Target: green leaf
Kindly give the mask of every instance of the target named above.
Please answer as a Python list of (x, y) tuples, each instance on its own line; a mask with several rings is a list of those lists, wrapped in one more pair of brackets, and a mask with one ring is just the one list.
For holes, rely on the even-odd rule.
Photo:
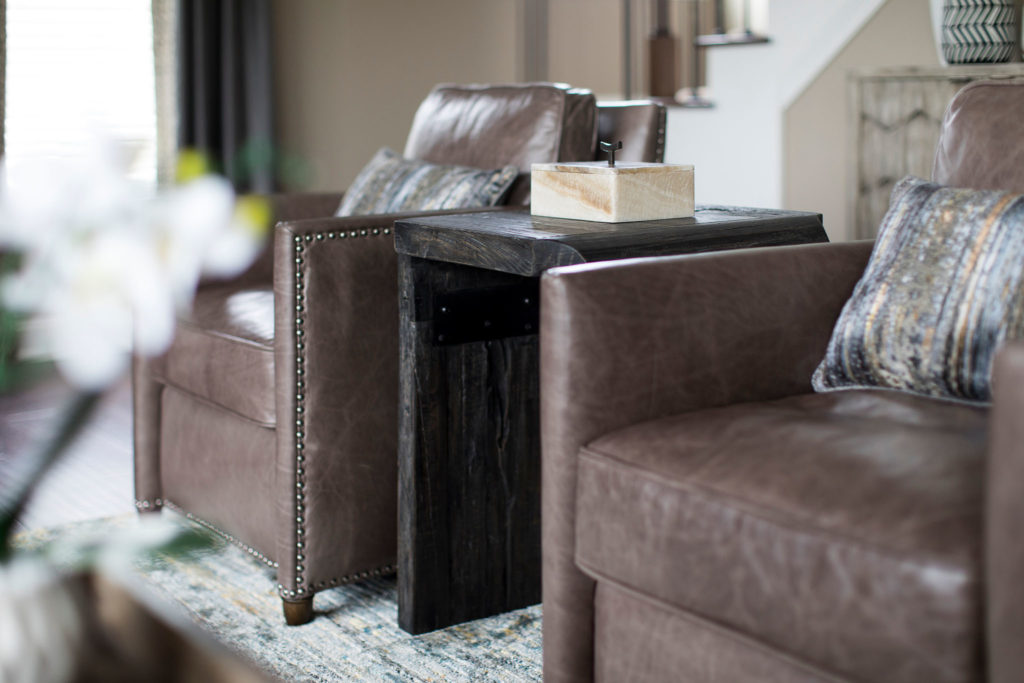
[(134, 523), (125, 528), (99, 533), (95, 529), (79, 534), (73, 533), (55, 538), (33, 552), (46, 558), (48, 562), (65, 570), (84, 571), (98, 566), (115, 567), (131, 566), (140, 560), (146, 561), (154, 559), (159, 555), (170, 557), (186, 557), (198, 551), (214, 547), (217, 541), (209, 531), (167, 518), (148, 518), (144, 516), (134, 518)]
[[(5, 393), (13, 384), (14, 367), (18, 346), (19, 331), (21, 326), (21, 316), (5, 308), (0, 298), (0, 394)], [(0, 285), (2, 285), (5, 276), (16, 269), (20, 263), (20, 259), (18, 255), (6, 252), (0, 252)]]

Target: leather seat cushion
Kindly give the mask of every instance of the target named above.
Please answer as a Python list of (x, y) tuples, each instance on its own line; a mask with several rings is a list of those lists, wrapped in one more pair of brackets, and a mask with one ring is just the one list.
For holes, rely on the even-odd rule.
[(229, 286), (201, 288), (196, 296), (191, 314), (179, 322), (175, 340), (167, 354), (154, 363), (154, 373), (159, 380), (199, 399), (213, 404), (263, 426), (273, 427), (275, 423), (274, 338), (274, 302), (273, 287), (266, 285), (242, 288)]
[(724, 625), (839, 674), (874, 681), (966, 681), (981, 668), (980, 543), (987, 409), (886, 391), (868, 390), (803, 395), (776, 401), (695, 412), (635, 425), (599, 438), (580, 451), (576, 560), (584, 571)]

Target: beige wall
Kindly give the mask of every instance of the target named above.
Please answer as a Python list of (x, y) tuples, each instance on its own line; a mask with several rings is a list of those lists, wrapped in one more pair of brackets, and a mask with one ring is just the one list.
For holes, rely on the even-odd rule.
[[(310, 170), (308, 189), (343, 189), (378, 148), (387, 145), (401, 151), (416, 107), (432, 86), (439, 82), (494, 82), (522, 80), (523, 60), (520, 47), (523, 0), (274, 0), (276, 102), (281, 150), (305, 161)], [(822, 211), (833, 239), (844, 237), (848, 177), (846, 73), (851, 67), (937, 63), (929, 21), (927, 0), (890, 0), (829, 66), (787, 110), (784, 119), (784, 202), (787, 207)], [(549, 77), (614, 96), (621, 89), (621, 0), (549, 0)], [(643, 26), (637, 26), (637, 50), (643, 49)], [(643, 73), (636, 73), (637, 90), (645, 88)], [(638, 24), (646, 24), (646, 16), (637, 16)]]
[(621, 96), (623, 82), (622, 71), (623, 56), (622, 37), (622, 0), (548, 0), (548, 76), (551, 80), (588, 88), (601, 95)]
[[(623, 0), (548, 0), (548, 79), (591, 89), (602, 99), (620, 99), (624, 93)], [(637, 98), (646, 97), (649, 92), (648, 71), (649, 47), (647, 41), (655, 21), (651, 0), (634, 0), (631, 7), (631, 96)], [(681, 85), (691, 72), (688, 51), (682, 47), (682, 40), (691, 30), (692, 4), (678, 0), (670, 0), (669, 5), (669, 30), (680, 43), (677, 67), (678, 80)], [(702, 25), (709, 31), (714, 24), (710, 0), (704, 0)]]
[(927, 0), (889, 0), (828, 66), (784, 113), (783, 182), (783, 201), (786, 208), (818, 211), (823, 214), (825, 227), (832, 241), (848, 239), (847, 205), (853, 162), (847, 149), (849, 132), (851, 125), (847, 92), (847, 74), (851, 68), (882, 66), (933, 66), (938, 64)]
[(518, 52), (521, 0), (274, 0), (275, 101), (281, 150), (305, 160), (311, 172), (308, 189), (343, 189), (379, 147), (387, 145), (401, 152), (416, 108), (433, 85), (439, 82), (508, 82), (518, 80), (521, 69)]

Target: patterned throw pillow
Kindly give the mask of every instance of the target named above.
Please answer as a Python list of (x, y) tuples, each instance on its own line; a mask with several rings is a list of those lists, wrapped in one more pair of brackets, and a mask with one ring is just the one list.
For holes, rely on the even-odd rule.
[(388, 148), (382, 148), (360, 172), (344, 196), (335, 215), (340, 216), (379, 214), (413, 210), (432, 210), (487, 207), (495, 205), (502, 199), (517, 176), (518, 168), (510, 166), (495, 170), (483, 170), (458, 166), (446, 166), (404, 158)]
[(812, 380), (815, 390), (883, 387), (939, 397), (979, 401), (990, 401), (990, 374), (994, 352), (1005, 339), (1024, 337), (1024, 197), (1004, 192), (949, 188), (908, 176), (896, 185), (867, 268), (838, 319), (825, 355)]

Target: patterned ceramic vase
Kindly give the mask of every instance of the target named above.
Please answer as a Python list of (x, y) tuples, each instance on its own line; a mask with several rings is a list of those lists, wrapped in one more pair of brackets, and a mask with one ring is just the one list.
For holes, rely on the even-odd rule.
[(942, 39), (942, 53), (949, 64), (1008, 62), (1015, 52), (1017, 23), (1013, 0), (945, 0), (943, 16)]

